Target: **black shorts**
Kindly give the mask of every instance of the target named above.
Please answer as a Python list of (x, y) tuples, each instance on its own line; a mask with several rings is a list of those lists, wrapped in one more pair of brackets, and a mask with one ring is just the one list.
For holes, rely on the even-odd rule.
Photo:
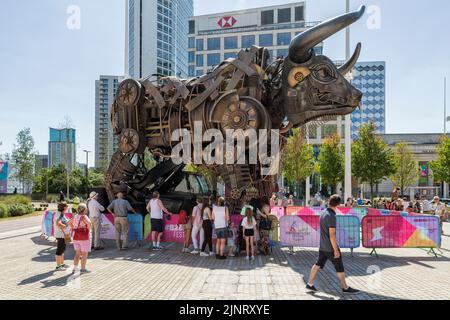
[(151, 231), (153, 232), (157, 232), (162, 233), (164, 231), (163, 220), (164, 219), (153, 219), (152, 217), (151, 222)]
[(244, 236), (249, 237), (255, 236), (254, 235), (254, 229), (244, 229)]
[(56, 256), (60, 256), (63, 255), (66, 249), (66, 243), (64, 238), (56, 238), (57, 242), (57, 245)]
[(344, 271), (344, 267), (342, 258), (342, 254), (341, 252), (341, 256), (337, 259), (334, 258), (334, 254), (333, 252), (329, 252), (319, 251), (319, 257), (317, 262), (316, 265), (323, 269), (328, 259), (329, 260), (333, 263), (337, 273), (343, 273)]

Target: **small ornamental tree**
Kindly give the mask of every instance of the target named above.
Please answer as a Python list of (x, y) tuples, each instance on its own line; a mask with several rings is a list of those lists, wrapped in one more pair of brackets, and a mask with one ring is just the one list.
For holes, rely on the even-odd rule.
[(393, 153), (385, 142), (375, 134), (375, 127), (373, 123), (368, 123), (361, 126), (358, 137), (353, 144), (352, 149), (352, 174), (358, 179), (360, 183), (367, 183), (370, 187), (371, 198), (374, 199), (374, 187), (388, 177), (394, 174), (395, 170)]
[(300, 184), (314, 173), (314, 154), (312, 146), (307, 144), (300, 129), (293, 129), (292, 134), (288, 139), (282, 155), (282, 172), (287, 181), (292, 184), (297, 185), (299, 191), (300, 189)]
[(339, 135), (333, 135), (325, 139), (320, 149), (320, 152), (318, 158), (318, 170), (322, 178), (323, 184), (329, 185), (333, 187), (333, 192), (334, 194), (337, 188), (337, 184), (344, 179), (345, 165), (345, 157), (343, 147), (340, 143), (340, 139)]
[(405, 188), (412, 185), (417, 181), (418, 177), (418, 167), (417, 162), (414, 157), (409, 147), (404, 143), (398, 143), (395, 148), (394, 155), (394, 163), (395, 173), (389, 177), (394, 184), (400, 187), (401, 193), (401, 197), (403, 197)]

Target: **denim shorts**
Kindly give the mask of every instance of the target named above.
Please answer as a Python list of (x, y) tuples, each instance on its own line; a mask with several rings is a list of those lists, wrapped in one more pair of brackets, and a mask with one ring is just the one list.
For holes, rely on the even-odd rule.
[(227, 237), (227, 228), (222, 228), (214, 230), (216, 231), (217, 239), (226, 239)]

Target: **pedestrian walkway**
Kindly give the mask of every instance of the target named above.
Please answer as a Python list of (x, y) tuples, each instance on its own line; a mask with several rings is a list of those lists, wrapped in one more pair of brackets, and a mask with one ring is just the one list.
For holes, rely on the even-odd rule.
[[(92, 253), (88, 266), (93, 273), (74, 278), (71, 274), (63, 272), (53, 272), (55, 247), (39, 237), (39, 233), (18, 235), (0, 241), (0, 269), (0, 299), (90, 299), (193, 299), (197, 300), (220, 299), (361, 299), (450, 299), (450, 278), (449, 274), (450, 256), (450, 236), (443, 236), (442, 256), (437, 258), (420, 249), (379, 249), (379, 259), (369, 255), (369, 250), (357, 249), (352, 257), (347, 249), (343, 254), (349, 285), (362, 290), (361, 294), (345, 298), (340, 292), (334, 269), (330, 263), (320, 274), (316, 285), (322, 292), (315, 294), (306, 293), (305, 286), (310, 268), (317, 258), (317, 250), (296, 248), (295, 253), (291, 256), (286, 248), (275, 248), (272, 256), (257, 256), (255, 261), (247, 261), (242, 257), (219, 260), (212, 257), (202, 257), (181, 253), (181, 246), (169, 243), (164, 251), (155, 252), (142, 248), (133, 249), (123, 252), (115, 251), (113, 243), (108, 243), (107, 250)], [(70, 244), (65, 261), (70, 264), (74, 252)], [(445, 223), (446, 234), (450, 234), (450, 225)]]

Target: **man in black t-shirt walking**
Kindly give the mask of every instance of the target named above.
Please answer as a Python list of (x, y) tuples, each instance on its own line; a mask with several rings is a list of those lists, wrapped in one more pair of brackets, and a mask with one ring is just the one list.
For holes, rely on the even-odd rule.
[(326, 261), (330, 260), (333, 264), (335, 268), (344, 293), (354, 294), (359, 292), (359, 291), (348, 286), (346, 282), (342, 257), (336, 238), (336, 208), (341, 204), (341, 199), (339, 195), (334, 195), (330, 197), (328, 207), (321, 215), (320, 220), (320, 243), (319, 256), (318, 260), (311, 270), (310, 277), (306, 287), (309, 291), (318, 291), (314, 285), (314, 281), (319, 270), (324, 268)]

